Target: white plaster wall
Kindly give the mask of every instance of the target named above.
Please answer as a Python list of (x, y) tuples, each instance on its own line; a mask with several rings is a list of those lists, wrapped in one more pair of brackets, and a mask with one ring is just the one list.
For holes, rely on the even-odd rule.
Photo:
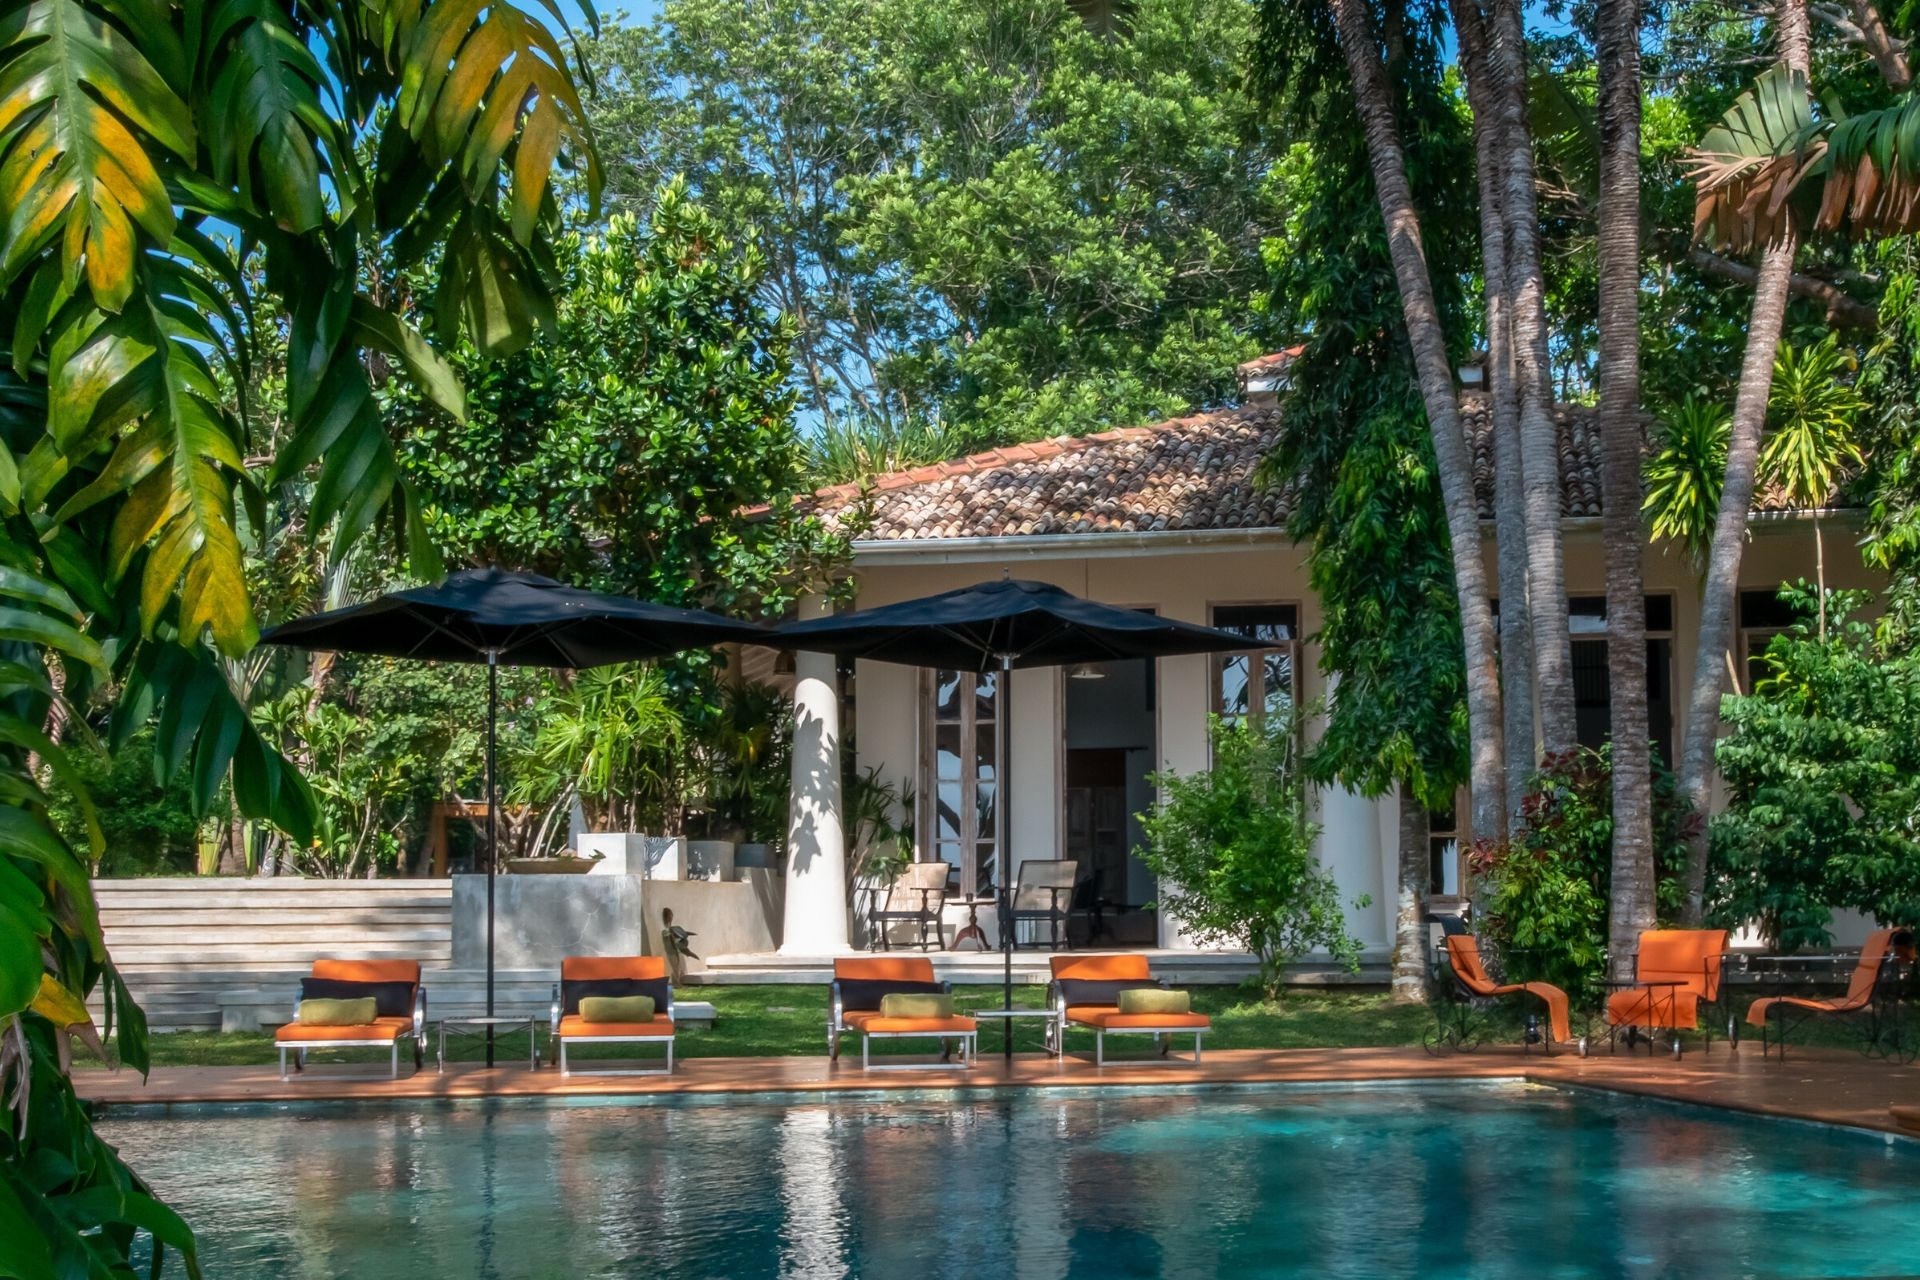
[[(1275, 602), (1298, 603), (1304, 636), (1322, 624), (1301, 551), (1270, 541), (1159, 552), (1128, 547), (1122, 554), (1050, 554), (1042, 536), (1023, 554), (993, 558), (954, 547), (915, 565), (855, 562), (862, 608), (1000, 578), (1003, 570), (1120, 606), (1153, 608), (1164, 616), (1206, 624), (1215, 606)], [(1330, 868), (1348, 904), (1349, 927), (1369, 950), (1388, 947), (1392, 934), (1390, 887), (1397, 882), (1397, 815), (1393, 796), (1372, 801), (1337, 790), (1316, 798), (1321, 860)], [(1012, 772), (1013, 861), (1054, 856), (1062, 841), (1062, 676), (1056, 669), (1017, 672), (1011, 690), (1015, 754)], [(862, 767), (878, 762), (896, 782), (911, 783), (917, 763), (917, 684), (912, 669), (863, 662), (860, 666), (858, 744)], [(1158, 770), (1185, 773), (1208, 767), (1205, 716), (1212, 704), (1209, 658), (1192, 655), (1158, 662)], [(1683, 714), (1699, 618), (1697, 581), (1682, 554), (1654, 548), (1643, 562), (1648, 592), (1673, 595), (1676, 630), (1672, 654), (1676, 722)], [(1784, 579), (1813, 576), (1813, 540), (1808, 520), (1757, 521), (1743, 562), (1742, 589), (1771, 588)], [(1597, 520), (1569, 523), (1565, 549), (1569, 595), (1605, 594), (1605, 557)], [(1871, 587), (1877, 583), (1851, 550), (1858, 532), (1848, 519), (1825, 520), (1829, 585)], [(1302, 658), (1302, 686), (1309, 707), (1328, 692), (1310, 645)], [(1194, 945), (1163, 912), (1160, 924), (1162, 946)], [(1349, 905), (1360, 894), (1372, 899), (1365, 909)], [(1488, 571), (1494, 572), (1494, 547), (1488, 538)]]

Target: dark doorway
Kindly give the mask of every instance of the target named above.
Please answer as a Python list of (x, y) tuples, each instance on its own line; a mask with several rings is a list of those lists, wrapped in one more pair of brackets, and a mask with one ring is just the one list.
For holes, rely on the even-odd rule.
[(1105, 935), (1098, 942), (1152, 945), (1157, 937), (1155, 914), (1145, 907), (1156, 897), (1155, 879), (1134, 852), (1144, 838), (1137, 815), (1152, 804), (1151, 774), (1157, 745), (1153, 662), (1138, 660), (1067, 669), (1065, 684), (1065, 857), (1078, 861), (1084, 905), (1098, 904), (1098, 918)]

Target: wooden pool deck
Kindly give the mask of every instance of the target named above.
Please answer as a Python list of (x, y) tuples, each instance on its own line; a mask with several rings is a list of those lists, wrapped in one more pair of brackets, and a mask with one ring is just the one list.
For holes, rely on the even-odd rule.
[(822, 1057), (683, 1059), (673, 1076), (563, 1076), (550, 1065), (531, 1072), (523, 1061), (491, 1068), (455, 1062), (441, 1075), (432, 1066), (392, 1081), (363, 1064), (317, 1064), (283, 1084), (275, 1067), (158, 1067), (144, 1084), (135, 1072), (83, 1071), (74, 1078), (82, 1096), (103, 1104), (174, 1104), (338, 1100), (475, 1099), (489, 1097), (631, 1097), (959, 1088), (1135, 1086), (1161, 1084), (1335, 1083), (1508, 1078), (1550, 1085), (1583, 1086), (1774, 1116), (1920, 1136), (1895, 1124), (1888, 1106), (1920, 1104), (1920, 1067), (1895, 1065), (1834, 1051), (1802, 1050), (1785, 1061), (1763, 1058), (1755, 1045), (1732, 1052), (1718, 1044), (1708, 1053), (1690, 1051), (1683, 1059), (1601, 1051), (1586, 1059), (1565, 1052), (1549, 1058), (1502, 1046), (1436, 1058), (1416, 1049), (1209, 1050), (1199, 1066), (1176, 1060), (1110, 1061), (1102, 1068), (1074, 1053), (1063, 1059), (1021, 1053), (1009, 1063), (997, 1054), (982, 1053), (971, 1069), (861, 1071), (857, 1058), (833, 1063)]

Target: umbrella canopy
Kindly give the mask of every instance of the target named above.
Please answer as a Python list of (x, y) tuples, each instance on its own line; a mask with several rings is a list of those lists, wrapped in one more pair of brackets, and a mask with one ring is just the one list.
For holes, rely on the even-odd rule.
[[(456, 572), (435, 585), (395, 592), (371, 601), (286, 622), (265, 632), (260, 643), (319, 650), (488, 665), (488, 697), (485, 771), (487, 868), (486, 1013), (494, 1015), (495, 994), (496, 754), (499, 665), (577, 669), (651, 658), (726, 642), (765, 642), (766, 629), (714, 614), (577, 589), (538, 575), (488, 568)], [(493, 1023), (487, 1024), (486, 1065), (494, 1065)]]
[[(1242, 652), (1259, 645), (1246, 636), (1092, 601), (1046, 583), (1007, 579), (849, 613), (785, 625), (773, 631), (766, 642), (781, 647), (909, 665), (979, 673), (1064, 665), (1209, 653)], [(1005, 871), (1010, 855), (1011, 795), (996, 806), (997, 845), (1003, 868), (998, 889), (1005, 1009), (1011, 1010), (1013, 929), (1008, 919), (1011, 905)], [(999, 739), (999, 777), (1011, 779), (1011, 740), (1004, 732)], [(1003, 1021), (1003, 1052), (1012, 1056), (1011, 1020)]]
[(1244, 636), (1086, 599), (1049, 584), (1023, 580), (1005, 580), (779, 627), (764, 642), (777, 646), (909, 665), (980, 672), (1203, 653), (1244, 651), (1258, 645)]
[(765, 642), (766, 629), (715, 614), (578, 589), (538, 575), (488, 568), (456, 572), (435, 585), (402, 590), (365, 603), (292, 620), (266, 631), (261, 643), (429, 660), (478, 663), (495, 654), (498, 664), (576, 669), (656, 657), (724, 642)]

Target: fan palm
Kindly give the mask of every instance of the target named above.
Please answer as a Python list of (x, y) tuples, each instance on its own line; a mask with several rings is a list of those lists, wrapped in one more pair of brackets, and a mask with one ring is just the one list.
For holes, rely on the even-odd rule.
[[(122, 1274), (137, 1226), (192, 1259), (190, 1234), (93, 1135), (61, 1071), (68, 1025), (90, 1033), (83, 1000), (105, 983), (123, 1060), (145, 1068), (139, 1011), (112, 974), (87, 881), (88, 853), (70, 848), (48, 821), (44, 775), (63, 768), (62, 747), (41, 731), (56, 696), (79, 703), (106, 686), (117, 690), (116, 737), (157, 716), (162, 771), (187, 770), (205, 806), (226, 781), (241, 812), (306, 835), (313, 809), (305, 784), (251, 726), (221, 661), (245, 654), (257, 636), (242, 568), (243, 527), (260, 527), (266, 486), (309, 486), (311, 522), (339, 555), (381, 521), (412, 550), (416, 571), (433, 567), (377, 409), (369, 351), (458, 415), (462, 390), (429, 343), (365, 282), (407, 268), (431, 281), (430, 330), (444, 342), (465, 332), (493, 352), (521, 344), (551, 308), (542, 270), (558, 208), (554, 168), (575, 167), (590, 201), (598, 179), (561, 11), (548, 0), (537, 13), (495, 0), (367, 0), (351, 5), (245, 0), (154, 6), (103, 0), (0, 0), (0, 693), (0, 1095), (33, 1122), (0, 1124), (0, 1272), (28, 1276)], [(269, 325), (287, 341), (283, 443), (256, 439), (246, 396), (254, 336)]]

